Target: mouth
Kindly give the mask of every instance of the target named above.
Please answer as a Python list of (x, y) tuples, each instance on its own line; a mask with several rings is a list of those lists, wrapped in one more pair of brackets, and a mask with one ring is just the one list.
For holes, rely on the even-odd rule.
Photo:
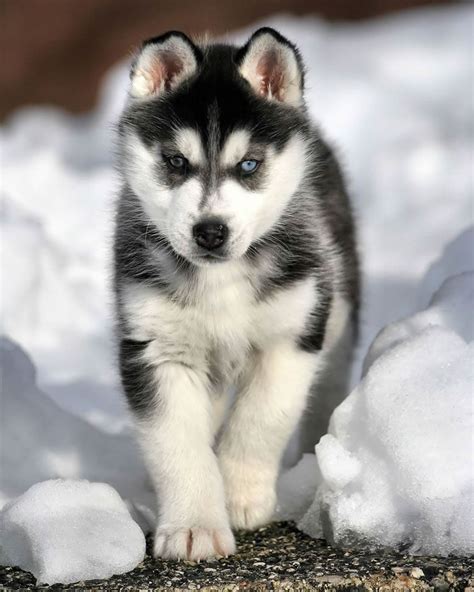
[(222, 254), (216, 253), (209, 252), (196, 254), (192, 258), (195, 264), (200, 265), (212, 265), (220, 263), (224, 263), (231, 258), (227, 256)]
[(197, 255), (197, 259), (203, 261), (215, 262), (224, 261), (228, 260), (228, 257), (225, 256), (220, 254), (208, 253), (204, 253), (206, 254)]

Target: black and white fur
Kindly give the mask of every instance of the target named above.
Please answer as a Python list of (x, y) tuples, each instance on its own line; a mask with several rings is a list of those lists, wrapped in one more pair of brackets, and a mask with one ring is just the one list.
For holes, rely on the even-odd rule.
[[(301, 450), (311, 450), (327, 428), (329, 415), (344, 395), (358, 308), (358, 269), (352, 217), (341, 174), (334, 155), (308, 117), (303, 100), (304, 73), (301, 58), (295, 46), (271, 28), (258, 29), (245, 46), (195, 44), (182, 33), (172, 32), (144, 43), (132, 67), (130, 96), (119, 125), (120, 163), (123, 185), (118, 204), (115, 240), (115, 283), (122, 382), (136, 421), (139, 440), (157, 494), (159, 514), (154, 546), (156, 556), (197, 560), (235, 552), (232, 528), (254, 529), (270, 521), (275, 507), (275, 485), (283, 451), (302, 416)], [(196, 226), (204, 221), (226, 231), (224, 244), (214, 251), (203, 247), (196, 238)], [(249, 162), (259, 163), (251, 175), (241, 169)], [(235, 396), (228, 410), (228, 397), (233, 388)]]

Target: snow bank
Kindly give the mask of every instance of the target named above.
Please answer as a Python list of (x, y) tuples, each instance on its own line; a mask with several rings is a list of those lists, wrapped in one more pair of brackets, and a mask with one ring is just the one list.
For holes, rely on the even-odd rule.
[(415, 554), (474, 554), (474, 471), (472, 441), (474, 430), (473, 412), (474, 352), (472, 313), (474, 301), (474, 273), (466, 273), (448, 279), (434, 296), (428, 310), (386, 328), (375, 341), (367, 357), (365, 377), (352, 393), (333, 413), (329, 432), (315, 448), (321, 480), (311, 507), (299, 522), (299, 528), (314, 537), (324, 536), (335, 545), (404, 548)]
[(0, 512), (0, 560), (3, 564), (16, 565), (33, 574), (40, 583), (73, 583), (81, 580), (102, 579), (129, 571), (143, 560), (145, 552), (145, 538), (140, 528), (132, 519), (123, 501), (113, 488), (103, 483), (90, 483), (86, 481), (56, 480), (36, 484)]
[(83, 479), (106, 482), (113, 486), (127, 501), (135, 518), (145, 527), (153, 518), (154, 508), (154, 496), (134, 438), (130, 435), (113, 435), (104, 433), (80, 418), (63, 410), (37, 387), (35, 367), (24, 351), (8, 339), (0, 338), (0, 374), (2, 378), (2, 386), (0, 394), (0, 404), (2, 411), (2, 426), (0, 438), (0, 507), (8, 501), (20, 495), (32, 485), (41, 481), (58, 478), (67, 479)]
[(0, 398), (3, 419), (2, 424), (0, 454), (0, 505), (6, 501), (21, 494), (33, 484), (44, 480), (57, 478), (72, 479), (87, 479), (93, 481), (105, 481), (112, 485), (126, 498), (137, 497), (145, 487), (145, 471), (134, 439), (127, 435), (110, 435), (102, 432), (81, 419), (63, 410), (37, 387), (35, 368), (25, 352), (21, 348), (5, 338), (0, 338), (0, 372), (2, 379)]

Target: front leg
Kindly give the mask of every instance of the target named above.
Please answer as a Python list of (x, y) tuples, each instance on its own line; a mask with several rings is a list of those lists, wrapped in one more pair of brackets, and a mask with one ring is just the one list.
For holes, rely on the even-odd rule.
[(132, 405), (137, 413), (138, 434), (145, 461), (158, 497), (159, 518), (154, 541), (154, 555), (166, 558), (198, 560), (218, 556), (227, 556), (236, 550), (226, 511), (222, 479), (213, 449), (213, 424), (212, 411), (205, 374), (179, 363), (165, 362), (154, 365), (154, 341), (131, 348), (129, 341), (121, 344), (121, 366), (123, 383)]
[(285, 341), (273, 345), (267, 351), (258, 352), (242, 389), (237, 396), (229, 421), (219, 446), (218, 455), (223, 477), (231, 523), (234, 528), (254, 529), (270, 521), (274, 512), (276, 501), (275, 489), (281, 456), (288, 441), (302, 414), (311, 385), (315, 378), (321, 356), (303, 351), (293, 342)]

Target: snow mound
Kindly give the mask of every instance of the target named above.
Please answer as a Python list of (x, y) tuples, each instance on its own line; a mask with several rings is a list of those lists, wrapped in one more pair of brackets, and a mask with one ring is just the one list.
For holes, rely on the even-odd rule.
[(114, 487), (124, 498), (143, 501), (147, 496), (152, 497), (151, 491), (146, 491), (146, 474), (134, 439), (128, 435), (111, 435), (102, 432), (82, 419), (62, 409), (36, 386), (36, 369), (25, 352), (10, 340), (0, 338), (0, 371), (2, 382), (0, 401), (3, 417), (0, 439), (0, 505), (21, 494), (32, 485), (38, 482), (56, 478), (71, 479), (86, 479), (92, 481), (105, 481)]
[(435, 326), (453, 330), (467, 342), (474, 341), (474, 317), (470, 312), (474, 298), (474, 272), (466, 272), (447, 279), (433, 297), (427, 309), (407, 319), (389, 325), (380, 332), (369, 350), (364, 361), (364, 375), (381, 354), (408, 339), (420, 333), (427, 328)]
[(0, 550), (2, 563), (19, 566), (34, 575), (40, 583), (73, 583), (81, 580), (102, 579), (131, 570), (143, 560), (145, 552), (145, 538), (140, 528), (132, 519), (124, 503), (116, 491), (107, 484), (65, 480), (51, 480), (34, 485), (20, 497), (6, 506), (0, 514)]
[(465, 273), (447, 280), (433, 298), (430, 307), (421, 313), (386, 328), (375, 341), (367, 357), (365, 377), (352, 393), (333, 413), (329, 432), (315, 448), (321, 479), (313, 503), (299, 523), (300, 529), (313, 536), (324, 536), (335, 545), (403, 548), (412, 553), (445, 555), (474, 553), (474, 469), (472, 451), (473, 417), (474, 357), (473, 327), (470, 321), (474, 299), (474, 273)]

